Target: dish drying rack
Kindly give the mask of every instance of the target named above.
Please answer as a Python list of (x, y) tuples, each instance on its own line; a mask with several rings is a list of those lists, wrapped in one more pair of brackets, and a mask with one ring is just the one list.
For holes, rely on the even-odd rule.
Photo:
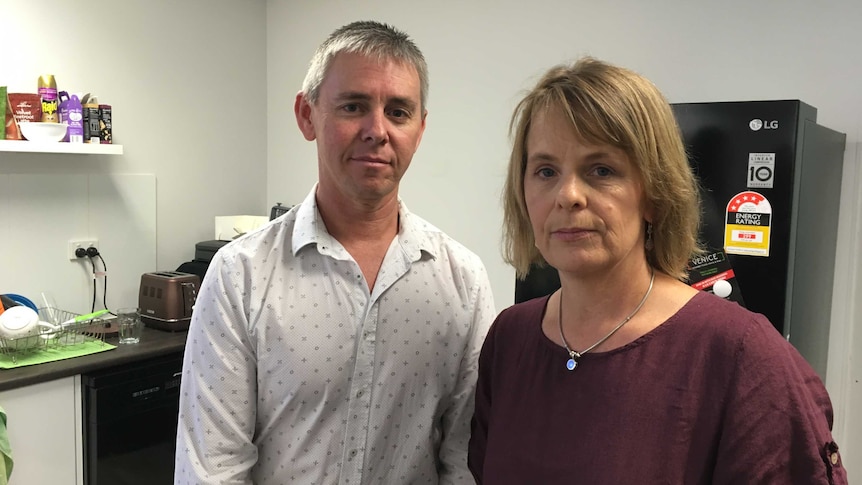
[(99, 329), (104, 327), (106, 319), (100, 317), (83, 321), (64, 324), (60, 322), (72, 321), (81, 314), (48, 307), (38, 309), (39, 319), (55, 325), (59, 328), (51, 329), (42, 327), (31, 335), (15, 338), (6, 338), (0, 337), (0, 355), (9, 355), (15, 364), (18, 358), (23, 355), (40, 352), (51, 349), (79, 344), (91, 341), (99, 341), (104, 345), (105, 333)]

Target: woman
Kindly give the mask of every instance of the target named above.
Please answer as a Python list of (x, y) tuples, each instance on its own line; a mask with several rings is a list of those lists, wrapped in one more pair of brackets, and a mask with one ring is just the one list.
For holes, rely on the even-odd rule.
[(556, 293), (512, 306), (499, 315), (483, 346), (468, 464), (478, 483), (496, 484), (549, 483), (619, 484), (638, 483), (846, 483), (846, 474), (831, 435), (832, 415), (831, 402), (818, 376), (763, 316), (683, 283), (688, 259), (699, 252), (697, 240), (700, 206), (698, 192), (671, 109), (654, 84), (630, 71), (588, 58), (571, 65), (552, 68), (518, 106), (512, 121), (514, 141), (505, 190), (505, 256), (522, 278), (532, 264), (547, 264), (559, 270), (561, 288)]

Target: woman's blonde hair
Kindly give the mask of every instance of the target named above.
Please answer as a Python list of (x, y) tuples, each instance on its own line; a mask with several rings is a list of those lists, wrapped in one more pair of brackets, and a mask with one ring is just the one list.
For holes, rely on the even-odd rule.
[(587, 56), (570, 65), (552, 67), (516, 107), (509, 127), (513, 143), (503, 195), (504, 211), (503, 257), (508, 263), (515, 267), (518, 277), (524, 278), (532, 265), (543, 266), (547, 264), (537, 248), (524, 197), (524, 178), (526, 163), (526, 140), (535, 114), (557, 107), (570, 119), (575, 134), (588, 143), (611, 145), (624, 151), (640, 173), (647, 205), (652, 208), (652, 249), (646, 249), (647, 260), (651, 266), (680, 280), (686, 280), (689, 257), (701, 252), (698, 237), (701, 209), (698, 185), (687, 160), (682, 137), (671, 108), (662, 94), (649, 80), (634, 72)]

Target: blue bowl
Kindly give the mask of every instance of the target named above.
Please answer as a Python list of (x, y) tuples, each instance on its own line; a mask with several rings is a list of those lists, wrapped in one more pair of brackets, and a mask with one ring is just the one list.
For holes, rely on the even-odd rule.
[(21, 295), (11, 293), (7, 293), (3, 295), (14, 301), (20, 304), (28, 307), (33, 310), (38, 312), (38, 308), (31, 300)]

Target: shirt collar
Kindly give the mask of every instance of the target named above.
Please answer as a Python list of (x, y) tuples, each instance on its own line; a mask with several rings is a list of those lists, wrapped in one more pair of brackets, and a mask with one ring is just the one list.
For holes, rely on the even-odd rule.
[[(292, 251), (295, 256), (300, 249), (312, 244), (316, 245), (318, 250), (322, 254), (328, 254), (339, 259), (348, 259), (349, 256), (340, 243), (329, 234), (317, 207), (316, 196), (317, 184), (315, 184), (297, 210), (295, 223), (292, 235)], [(427, 253), (436, 260), (438, 249), (433, 243), (431, 234), (440, 233), (437, 228), (410, 212), (399, 196), (398, 205), (400, 226), (397, 238), (397, 242), (409, 259), (414, 261), (419, 260), (423, 251)]]

